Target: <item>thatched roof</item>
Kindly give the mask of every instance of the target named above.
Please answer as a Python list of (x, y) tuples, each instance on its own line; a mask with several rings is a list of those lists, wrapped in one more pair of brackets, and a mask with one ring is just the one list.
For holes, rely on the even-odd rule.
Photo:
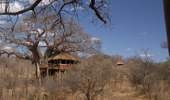
[(78, 57), (74, 55), (67, 53), (60, 53), (56, 55), (49, 58), (48, 61), (53, 60), (60, 60), (58, 59), (63, 60), (69, 60), (78, 61)]
[(117, 65), (124, 65), (124, 64), (123, 60), (118, 60), (116, 64)]

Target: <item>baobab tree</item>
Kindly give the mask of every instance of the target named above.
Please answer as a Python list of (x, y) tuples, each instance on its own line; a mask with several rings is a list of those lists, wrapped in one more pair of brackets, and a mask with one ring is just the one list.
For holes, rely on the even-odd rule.
[(95, 50), (91, 44), (91, 39), (89, 35), (83, 31), (81, 27), (76, 23), (68, 20), (63, 22), (64, 28), (62, 27), (61, 29), (60, 24), (54, 26), (50, 24), (51, 20), (52, 22), (54, 17), (53, 15), (45, 15), (37, 19), (36, 17), (32, 16), (23, 18), (23, 21), (20, 22), (16, 24), (14, 30), (6, 31), (2, 31), (1, 34), (1, 42), (7, 45), (7, 44), (11, 46), (13, 49), (12, 51), (7, 51), (4, 49), (0, 49), (0, 54), (7, 54), (8, 56), (13, 55), (20, 58), (27, 59), (31, 60), (32, 62), (36, 67), (36, 76), (39, 80), (40, 78), (40, 67), (39, 69), (40, 62), (43, 57), (41, 56), (44, 55), (41, 51), (44, 49), (52, 51), (52, 53), (61, 52), (75, 52), (79, 51), (80, 52), (91, 51)]
[[(79, 12), (78, 9), (81, 8), (93, 13), (96, 17), (97, 18), (104, 23), (107, 23), (108, 18), (107, 14), (106, 14), (108, 10), (106, 10), (107, 8), (108, 0), (92, 0), (88, 1), (80, 0), (23, 0), (25, 1), (17, 0), (1, 0), (0, 5), (1, 9), (0, 10), (0, 16), (1, 22), (0, 31), (1, 41), (10, 45), (17, 48), (17, 50), (13, 50), (13, 52), (8, 52), (4, 50), (1, 50), (1, 54), (5, 53), (9, 55), (14, 55), (21, 58), (28, 59), (32, 60), (32, 61), (36, 66), (36, 74), (37, 78), (40, 78), (40, 72), (39, 67), (41, 56), (39, 48), (43, 45), (40, 44), (46, 44), (43, 46), (50, 50), (57, 52), (55, 51), (64, 51), (68, 52), (79, 51), (80, 47), (80, 45), (74, 45), (77, 44), (81, 44), (81, 48), (82, 47), (86, 47), (87, 45), (86, 46), (82, 46), (86, 41), (87, 44), (90, 40), (88, 36), (84, 36), (87, 38), (85, 39), (78, 39), (82, 41), (75, 41), (75, 37), (76, 38), (83, 35), (76, 35), (73, 31), (68, 29), (70, 29), (67, 24), (69, 19), (75, 20), (76, 17)], [(20, 48), (24, 48), (22, 52), (18, 52), (22, 49)], [(25, 18), (25, 16), (30, 16), (30, 18)], [(88, 48), (93, 47), (88, 45), (87, 49)], [(77, 32), (79, 34), (80, 32), (81, 31)], [(60, 35), (57, 34), (60, 33)]]
[[(70, 42), (74, 43), (75, 44), (75, 41), (70, 41), (71, 40), (65, 38), (66, 36), (70, 37), (70, 35), (72, 36), (73, 32), (70, 32), (65, 31), (68, 30), (65, 22), (69, 22), (66, 19), (66, 18), (74, 20), (79, 12), (78, 9), (81, 8), (93, 13), (96, 17), (97, 18), (104, 23), (107, 23), (108, 18), (107, 14), (106, 14), (108, 10), (107, 9), (108, 0), (92, 0), (88, 1), (80, 0), (23, 0), (25, 1), (19, 0), (1, 0), (0, 3), (0, 16), (1, 22), (0, 31), (1, 41), (2, 41), (18, 48), (20, 49), (15, 51), (19, 51), (22, 46), (26, 52), (30, 52), (32, 53), (27, 53), (21, 54), (17, 52), (11, 52), (1, 51), (1, 54), (6, 53), (8, 53), (8, 55), (15, 54), (17, 57), (31, 59), (32, 61), (36, 66), (37, 77), (40, 77), (39, 73), (40, 53), (38, 49), (39, 49), (40, 44), (47, 44), (44, 46), (48, 47), (49, 50), (58, 51), (58, 49), (61, 49), (61, 51), (76, 51), (75, 48), (79, 48), (80, 47), (74, 45), (74, 50), (72, 47), (68, 47), (72, 44)], [(55, 38), (59, 35), (55, 35), (58, 33), (68, 33), (66, 34), (68, 35), (64, 34), (60, 36), (64, 38)], [(31, 16), (31, 19), (28, 19), (26, 23), (25, 21), (25, 16)], [(55, 40), (58, 42), (53, 43), (53, 47), (51, 42), (52, 41)], [(69, 41), (69, 45), (64, 42), (68, 41), (69, 40)], [(82, 42), (77, 42), (80, 43), (86, 42), (88, 41), (84, 41)], [(62, 47), (61, 45), (60, 41), (61, 43), (62, 41)], [(74, 36), (72, 37), (77, 37), (78, 36)], [(17, 27), (20, 26), (22, 27)]]

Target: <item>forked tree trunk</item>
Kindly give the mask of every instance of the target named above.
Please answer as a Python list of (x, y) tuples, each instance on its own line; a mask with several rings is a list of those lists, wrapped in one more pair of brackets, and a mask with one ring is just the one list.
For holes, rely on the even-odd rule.
[(40, 65), (40, 54), (38, 48), (38, 42), (37, 42), (33, 44), (34, 45), (29, 48), (32, 53), (33, 59), (32, 60), (35, 65), (36, 69), (36, 77), (39, 81), (41, 84), (41, 79), (40, 68), (39, 63)]

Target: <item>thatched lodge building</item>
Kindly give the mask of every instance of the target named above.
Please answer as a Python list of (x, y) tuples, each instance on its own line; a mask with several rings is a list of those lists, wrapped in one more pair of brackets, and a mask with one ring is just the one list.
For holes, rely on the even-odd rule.
[(52, 56), (47, 59), (48, 61), (48, 65), (42, 66), (40, 67), (41, 75), (45, 76), (48, 75), (53, 75), (58, 72), (63, 72), (68, 69), (72, 67), (74, 65), (78, 63), (79, 61), (78, 57), (69, 53), (58, 53), (60, 54), (54, 55)]

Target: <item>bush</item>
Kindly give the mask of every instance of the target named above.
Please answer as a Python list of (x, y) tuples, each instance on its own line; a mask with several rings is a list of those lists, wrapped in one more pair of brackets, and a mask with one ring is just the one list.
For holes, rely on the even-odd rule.
[(133, 63), (132, 62), (128, 65), (130, 66), (129, 73), (129, 79), (133, 87), (134, 86), (140, 93), (144, 94), (151, 100), (151, 99), (156, 100), (170, 100), (168, 99), (170, 95), (167, 95), (167, 93), (170, 93), (169, 89), (168, 81), (169, 83), (169, 73), (170, 75), (169, 64), (167, 67), (167, 64), (161, 64), (155, 63), (152, 61), (148, 59), (146, 59), (134, 58)]
[(113, 66), (111, 59), (108, 58), (102, 55), (95, 55), (83, 61), (72, 69), (68, 74), (69, 77), (65, 80), (67, 84), (72, 90), (76, 92), (79, 91), (85, 95), (87, 99), (88, 100), (94, 100), (94, 98), (98, 95), (102, 94), (104, 91), (106, 84), (108, 84), (110, 81), (112, 77), (112, 64)]

